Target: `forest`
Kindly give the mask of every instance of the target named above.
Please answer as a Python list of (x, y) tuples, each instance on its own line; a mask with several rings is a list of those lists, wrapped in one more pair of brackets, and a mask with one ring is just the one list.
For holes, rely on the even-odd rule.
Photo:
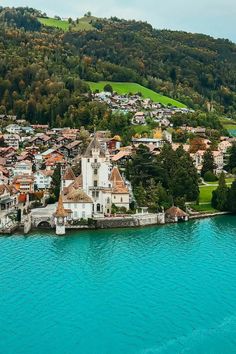
[[(88, 31), (71, 31), (65, 32), (59, 29), (44, 26), (37, 20), (47, 15), (30, 8), (0, 8), (0, 114), (14, 114), (31, 122), (46, 123), (56, 126), (69, 126), (73, 127), (84, 126), (89, 129), (95, 127), (112, 129), (117, 126), (118, 130), (125, 134), (130, 123), (130, 117), (114, 116), (106, 105), (92, 101), (90, 88), (85, 81), (97, 81), (104, 80), (139, 83), (157, 92), (171, 97), (185, 103), (188, 107), (207, 112), (209, 108), (216, 113), (211, 116), (224, 115), (236, 118), (236, 45), (227, 40), (220, 39), (216, 40), (208, 36), (178, 32), (155, 30), (148, 23), (121, 20), (116, 18), (106, 19), (96, 19)], [(214, 123), (210, 122), (205, 124), (211, 128)]]

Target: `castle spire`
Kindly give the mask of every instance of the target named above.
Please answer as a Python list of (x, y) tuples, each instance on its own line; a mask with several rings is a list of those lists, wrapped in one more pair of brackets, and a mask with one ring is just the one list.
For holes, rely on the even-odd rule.
[(56, 218), (64, 218), (68, 216), (68, 214), (66, 210), (64, 208), (62, 194), (61, 192), (59, 197), (57, 209), (55, 215)]

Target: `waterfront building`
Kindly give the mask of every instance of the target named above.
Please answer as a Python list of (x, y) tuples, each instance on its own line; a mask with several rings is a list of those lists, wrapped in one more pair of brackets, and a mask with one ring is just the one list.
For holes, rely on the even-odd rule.
[(67, 168), (62, 179), (63, 197), (63, 201), (66, 209), (68, 209), (72, 220), (76, 220), (82, 218), (87, 219), (93, 217), (91, 216), (110, 214), (113, 204), (120, 208), (122, 207), (127, 210), (129, 209), (130, 197), (129, 190), (117, 167), (113, 167), (108, 149), (102, 147), (96, 135), (90, 143), (85, 153), (81, 158), (81, 175), (76, 178), (71, 168)]
[(165, 216), (167, 221), (170, 222), (188, 221), (188, 214), (184, 212), (184, 211), (179, 208), (175, 206), (172, 206), (172, 207), (167, 210), (166, 209)]
[[(94, 139), (91, 142), (81, 160), (82, 166), (82, 180), (83, 190), (93, 199), (93, 210), (94, 214), (111, 214), (112, 203), (119, 207), (123, 207), (129, 210), (129, 192), (117, 168), (113, 171), (109, 152), (108, 149), (104, 150), (95, 135)], [(122, 183), (122, 190), (118, 188)]]
[(87, 219), (92, 217), (93, 211), (93, 202), (91, 198), (81, 189), (77, 189), (73, 187), (69, 188), (68, 192), (63, 196), (63, 202), (64, 206), (68, 213), (68, 220), (73, 220)]
[(112, 186), (112, 191), (111, 196), (112, 200), (112, 204), (116, 205), (117, 207), (124, 208), (127, 210), (129, 209), (130, 197), (128, 189), (124, 182), (124, 181), (117, 167), (113, 167), (111, 174), (110, 179)]
[(63, 205), (63, 201), (62, 194), (60, 194), (57, 208), (56, 212), (54, 215), (55, 218), (56, 232), (57, 235), (64, 235), (65, 233), (65, 227), (67, 219), (69, 214), (65, 209)]
[(15, 215), (18, 204), (18, 200), (17, 191), (13, 188), (8, 185), (4, 184), (0, 184), (0, 230), (6, 230), (10, 227), (12, 226), (13, 222), (13, 217), (12, 219), (13, 214)]

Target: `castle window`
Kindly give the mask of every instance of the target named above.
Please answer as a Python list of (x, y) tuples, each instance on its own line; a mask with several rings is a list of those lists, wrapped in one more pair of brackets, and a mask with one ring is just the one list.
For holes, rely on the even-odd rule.
[(123, 198), (121, 196), (121, 202), (123, 202)]
[(93, 160), (96, 162), (94, 163), (97, 163), (97, 159)]
[(98, 173), (97, 169), (94, 169), (94, 174), (97, 175), (97, 171)]
[(90, 159), (87, 159), (87, 162), (90, 162)]
[(94, 181), (94, 187), (97, 187), (97, 181)]

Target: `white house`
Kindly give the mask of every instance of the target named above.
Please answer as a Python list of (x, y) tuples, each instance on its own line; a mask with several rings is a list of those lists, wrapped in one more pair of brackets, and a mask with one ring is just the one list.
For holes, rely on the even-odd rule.
[(53, 171), (43, 170), (38, 170), (38, 171), (34, 173), (35, 184), (36, 188), (42, 190), (46, 190), (50, 188), (51, 186)]
[(92, 218), (91, 217), (93, 213), (93, 202), (91, 198), (81, 189), (79, 189), (71, 188), (69, 192), (63, 197), (63, 202), (64, 208), (68, 211), (69, 215), (69, 219), (75, 220)]
[(118, 168), (114, 167), (112, 170), (110, 177), (110, 182), (111, 180), (112, 185), (111, 202), (118, 207), (123, 207), (127, 210), (129, 209), (130, 199), (129, 192), (127, 187), (124, 182), (123, 178), (121, 176)]
[(6, 131), (10, 134), (19, 134), (22, 130), (22, 128), (17, 124), (11, 124), (6, 127)]
[(19, 149), (20, 136), (17, 134), (5, 134), (3, 135), (4, 141), (5, 142), (7, 146), (12, 147), (16, 149)]
[(216, 172), (221, 172), (223, 170), (224, 166), (224, 155), (222, 151), (213, 151), (212, 154), (213, 152), (214, 161), (216, 168)]
[(16, 191), (8, 185), (4, 184), (1, 184), (0, 187), (0, 211), (10, 211), (17, 206), (17, 202), (18, 203)]
[(13, 175), (16, 176), (28, 176), (32, 175), (32, 163), (30, 161), (24, 160), (23, 161), (17, 162), (13, 171)]
[[(224, 164), (224, 155), (222, 151), (212, 151), (213, 156), (214, 160), (215, 168), (215, 172), (220, 172), (223, 170)], [(199, 172), (201, 171), (203, 163), (205, 151), (203, 150), (198, 150), (197, 152), (189, 154), (192, 157), (194, 164), (198, 171)]]

